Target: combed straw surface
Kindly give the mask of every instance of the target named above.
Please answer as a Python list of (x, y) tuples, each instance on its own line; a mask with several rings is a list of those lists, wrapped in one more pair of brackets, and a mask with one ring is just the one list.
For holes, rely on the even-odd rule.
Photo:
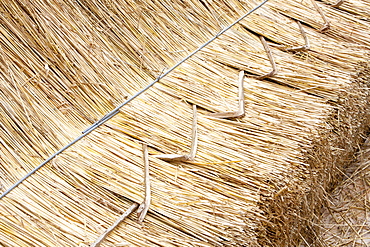
[[(120, 113), (101, 127), (57, 157), (0, 201), (0, 246), (89, 246), (134, 202), (141, 203), (144, 195), (141, 142), (148, 143), (150, 155), (188, 152), (191, 142), (192, 104), (197, 104), (199, 140), (197, 156), (193, 161), (173, 163), (150, 157), (152, 204), (142, 226), (137, 223), (135, 215), (130, 216), (101, 245), (107, 246), (291, 246), (304, 238), (301, 234), (320, 202), (314, 195), (318, 191), (325, 190), (335, 184), (337, 174), (350, 160), (370, 118), (366, 83), (350, 80), (359, 63), (369, 58), (370, 26), (364, 8), (370, 5), (369, 1), (348, 1), (338, 9), (322, 3), (317, 3), (330, 20), (331, 28), (324, 33), (320, 32), (322, 21), (311, 1), (276, 1), (272, 0), (183, 64), (148, 91), (123, 108)], [(20, 0), (0, 2), (0, 192), (4, 191), (52, 154), (79, 135), (82, 131), (188, 54), (258, 3), (254, 1), (205, 1), (41, 0)], [(241, 119), (217, 119), (206, 115), (212, 112), (233, 111), (237, 108), (237, 82), (240, 69), (246, 71), (244, 88), (246, 115)], [(260, 81), (252, 76), (267, 74), (272, 68), (258, 35), (263, 35), (268, 41), (278, 69), (277, 75)], [(288, 52), (286, 48), (305, 44), (296, 21), (301, 21), (311, 45), (308, 51)], [(347, 141), (355, 148), (346, 149), (339, 145)]]

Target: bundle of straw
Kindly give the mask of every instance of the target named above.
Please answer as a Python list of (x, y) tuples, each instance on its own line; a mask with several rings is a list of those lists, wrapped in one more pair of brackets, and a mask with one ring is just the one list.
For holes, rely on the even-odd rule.
[(322, 246), (366, 246), (370, 243), (368, 210), (369, 192), (369, 176), (370, 172), (369, 165), (369, 138), (367, 138), (365, 144), (360, 151), (356, 162), (352, 164), (346, 169), (345, 180), (332, 192), (326, 195), (324, 207), (312, 222), (311, 226), (317, 234), (315, 244)]
[(350, 1), (326, 0), (322, 2), (330, 5), (334, 7), (336, 7), (343, 11), (346, 11), (353, 14), (358, 18), (369, 21), (370, 14), (368, 10), (370, 6), (370, 2), (368, 1), (358, 1), (352, 0)]
[[(319, 24), (309, 19), (319, 14), (310, 6), (291, 1), (279, 4), (269, 3), (187, 61), (149, 90), (121, 110), (118, 115), (56, 158), (0, 201), (0, 246), (90, 246), (131, 204), (142, 202), (144, 193), (141, 143), (148, 143), (149, 151), (152, 203), (142, 226), (136, 222), (136, 216), (130, 216), (102, 242), (100, 246), (279, 246), (295, 244), (319, 202), (315, 201), (315, 193), (335, 183), (335, 176), (347, 161), (337, 162), (335, 167), (331, 162), (339, 157), (351, 157), (355, 150), (341, 148), (343, 140), (358, 144), (370, 118), (366, 82), (352, 82), (350, 78), (359, 62), (366, 60), (369, 49), (366, 42), (370, 37), (367, 24), (351, 11), (343, 12), (319, 4), (332, 22), (333, 29), (324, 34), (318, 31)], [(106, 1), (36, 0), (32, 2), (21, 0), (16, 2), (0, 3), (0, 60), (0, 191), (4, 191), (29, 171), (78, 135), (82, 131), (172, 65), (179, 61), (249, 9), (256, 5), (256, 1)], [(198, 151), (195, 159), (176, 163), (163, 161), (151, 155), (187, 153), (191, 145), (192, 117), (192, 104), (198, 105)], [(232, 111), (237, 108), (238, 76), (241, 69), (247, 73), (244, 79), (245, 115), (242, 119), (218, 119), (208, 115), (215, 112)], [(271, 63), (257, 34), (265, 36), (278, 70), (276, 76), (263, 80), (255, 78), (271, 71)], [(311, 45), (308, 51), (290, 52), (285, 48), (299, 45), (305, 41), (294, 19), (300, 19)], [(355, 29), (351, 37), (346, 37), (351, 29)], [(325, 140), (327, 145), (323, 148), (318, 148)]]

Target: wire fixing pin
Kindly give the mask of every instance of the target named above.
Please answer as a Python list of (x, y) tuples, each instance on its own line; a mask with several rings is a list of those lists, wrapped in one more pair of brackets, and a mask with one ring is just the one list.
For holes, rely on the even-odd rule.
[(270, 49), (269, 46), (263, 36), (260, 36), (260, 39), (266, 52), (269, 59), (270, 63), (272, 67), (272, 70), (268, 73), (264, 75), (260, 76), (256, 76), (254, 77), (261, 80), (266, 78), (269, 77), (273, 76), (277, 73), (276, 64), (274, 60)]
[(338, 0), (337, 2), (332, 5), (332, 7), (338, 7), (344, 3), (344, 0)]
[(301, 23), (298, 21), (297, 21), (300, 31), (304, 39), (305, 43), (303, 46), (299, 46), (295, 47), (287, 48), (284, 50), (291, 51), (301, 51), (310, 49), (310, 44), (307, 36), (306, 33), (303, 28)]
[(108, 228), (99, 237), (94, 243), (89, 246), (92, 247), (99, 247), (109, 234), (111, 232), (126, 218), (137, 209), (138, 218), (138, 222), (141, 224), (143, 221), (149, 209), (151, 201), (151, 191), (150, 187), (149, 168), (149, 164), (147, 144), (143, 144), (143, 149), (144, 171), (145, 193), (145, 197), (143, 203), (139, 204), (135, 202)]
[(316, 0), (311, 0), (312, 3), (317, 11), (318, 11), (322, 18), (324, 22), (324, 23), (321, 29), (320, 28), (320, 32), (325, 32), (329, 30), (330, 28), (330, 22), (326, 17), (322, 10), (321, 9), (317, 4), (315, 1)]
[(238, 103), (239, 109), (236, 111), (226, 112), (212, 113), (208, 115), (210, 116), (223, 119), (226, 118), (240, 118), (244, 117), (245, 113), (245, 109), (244, 92), (244, 76), (245, 72), (244, 71), (240, 71), (239, 75), (238, 86)]
[(121, 215), (114, 223), (113, 225), (106, 229), (102, 235), (101, 234), (97, 240), (89, 246), (92, 247), (99, 247), (109, 234), (111, 232), (127, 217), (136, 210), (139, 206), (139, 204), (135, 203), (128, 208), (126, 212)]
[(152, 157), (158, 158), (167, 161), (187, 161), (192, 160), (195, 158), (197, 150), (198, 141), (197, 122), (197, 106), (193, 104), (193, 113), (192, 132), (191, 136), (192, 140), (191, 147), (189, 154), (184, 155), (174, 154), (168, 154), (152, 155)]
[(140, 205), (137, 211), (138, 217), (138, 221), (141, 225), (149, 209), (151, 201), (151, 190), (149, 172), (149, 164), (148, 151), (147, 144), (143, 144), (143, 150), (144, 170), (144, 176), (145, 192), (145, 196), (144, 200)]

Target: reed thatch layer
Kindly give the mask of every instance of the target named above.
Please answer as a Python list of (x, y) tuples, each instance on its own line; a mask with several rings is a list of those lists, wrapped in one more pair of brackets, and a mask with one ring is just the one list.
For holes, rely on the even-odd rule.
[(357, 162), (350, 165), (346, 170), (344, 175), (345, 179), (334, 191), (326, 195), (325, 199), (326, 203), (321, 214), (318, 215), (312, 225), (315, 229), (317, 234), (315, 244), (319, 246), (367, 246), (370, 244), (369, 225), (369, 188), (370, 190), (369, 177), (370, 172), (369, 165), (369, 137), (358, 154)]
[[(346, 1), (330, 0), (326, 0), (322, 2), (324, 2), (338, 8), (343, 11), (349, 12), (355, 15), (356, 15), (356, 17), (360, 19), (369, 21), (370, 19), (370, 14), (368, 10), (370, 6), (370, 2), (366, 1)], [(335, 5), (338, 4), (338, 6)]]
[[(301, 242), (312, 244), (317, 237), (315, 234), (316, 226), (312, 226), (312, 220), (316, 218), (320, 211), (321, 206), (326, 203), (325, 199), (328, 191), (334, 188), (343, 178), (342, 174), (346, 166), (353, 161), (356, 152), (368, 133), (369, 119), (368, 106), (369, 108), (369, 64), (364, 63), (359, 66), (357, 77), (353, 82), (353, 89), (342, 92), (333, 112), (328, 118), (325, 125), (313, 141), (305, 156), (305, 163), (310, 165), (301, 169), (293, 169), (288, 177), (282, 181), (272, 181), (280, 190), (271, 198), (267, 198), (266, 211), (269, 212), (271, 224), (267, 225), (267, 234), (273, 234), (275, 235), (266, 237), (265, 242), (275, 246), (282, 246), (297, 245), (297, 237)], [(283, 239), (285, 240), (272, 243), (268, 242), (272, 239), (276, 240)]]
[[(338, 9), (316, 1), (304, 1), (300, 2), (294, 1), (289, 1), (285, 2), (271, 2), (271, 8), (276, 10), (281, 13), (294, 19), (301, 21), (314, 28), (322, 32), (325, 32), (327, 36), (334, 38), (338, 41), (350, 41), (368, 46), (369, 42), (366, 37), (368, 34), (370, 28), (367, 20), (363, 20), (357, 16), (349, 15), (348, 12), (342, 11), (338, 11)], [(366, 12), (366, 8), (362, 8), (363, 6), (356, 8)], [(364, 1), (368, 5), (368, 1)]]
[[(310, 51), (289, 52), (284, 48), (299, 45), (304, 41), (295, 22), (272, 3), (242, 22), (240, 26), (228, 32), (181, 66), (146, 93), (122, 109), (121, 113), (83, 140), (56, 158), (0, 202), (0, 243), (5, 246), (85, 246), (91, 244), (124, 211), (134, 202), (141, 203), (144, 194), (141, 142), (149, 143), (149, 154), (185, 153), (189, 150), (192, 116), (191, 104), (198, 105), (199, 146), (196, 160), (186, 162), (170, 163), (151, 157), (152, 205), (143, 226), (136, 223), (135, 217), (131, 217), (106, 239), (102, 246), (261, 246), (296, 242), (300, 227), (287, 236), (286, 223), (296, 228), (296, 214), (309, 218), (317, 204), (309, 202), (303, 212), (300, 207), (310, 195), (330, 185), (321, 181), (321, 173), (332, 174), (337, 167), (328, 166), (329, 160), (351, 154), (352, 150), (342, 150), (337, 144), (342, 136), (356, 143), (366, 121), (367, 86), (349, 80), (358, 62), (365, 60), (370, 48), (365, 46), (370, 37), (366, 23), (349, 13), (332, 10), (331, 18), (339, 23), (334, 30), (321, 34), (307, 17), (314, 14), (309, 7), (303, 8), (302, 21), (311, 43)], [(172, 65), (253, 6), (255, 1), (169, 1), (32, 1), (0, 3), (1, 14), (0, 113), (0, 184), (3, 191), (107, 112), (148, 83), (165, 68)], [(233, 111), (237, 106), (237, 82), (240, 69), (247, 72), (244, 89), (246, 116), (238, 120), (220, 120), (207, 115), (212, 112)], [(250, 75), (261, 75), (271, 70), (270, 63), (256, 33), (262, 34), (268, 39), (279, 73), (268, 80), (258, 80)], [(358, 28), (351, 39), (337, 34), (341, 28), (345, 32), (355, 24)], [(286, 8), (297, 8), (295, 1), (286, 1)], [(278, 213), (290, 209), (292, 213), (279, 218)], [(314, 152), (325, 140), (328, 144), (318, 152)], [(350, 20), (340, 26), (339, 16)], [(335, 124), (352, 119), (345, 127)], [(300, 194), (302, 200), (287, 200)], [(307, 194), (311, 184), (316, 184)], [(310, 171), (318, 177), (308, 175)]]

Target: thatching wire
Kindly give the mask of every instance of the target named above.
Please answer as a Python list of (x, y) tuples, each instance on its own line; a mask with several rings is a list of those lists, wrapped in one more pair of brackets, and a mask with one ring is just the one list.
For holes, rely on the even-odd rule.
[[(94, 130), (119, 113), (120, 108), (121, 108), (146, 91), (179, 66), (205, 47), (215, 40), (220, 36), (242, 20), (246, 17), (265, 4), (269, 0), (265, 0), (257, 6), (245, 14), (229, 25), (209, 40), (176, 64), (164, 73), (158, 76), (155, 80), (138, 92), (136, 93), (124, 102), (120, 104), (92, 125), (82, 132), (82, 135), (78, 137), (74, 140), (62, 148), (52, 155), (42, 163), (31, 171), (25, 176), (3, 193), (0, 197), (0, 199), (3, 197), (20, 184), (26, 179), (52, 160), (54, 158), (61, 153), (79, 141)], [(258, 78), (262, 79), (275, 73), (276, 67), (275, 63), (273, 62), (271, 53), (266, 42), (262, 36), (260, 41), (262, 41), (269, 58), (273, 66), (273, 71)], [(191, 159), (195, 158), (196, 146), (192, 146), (191, 151), (189, 156), (180, 157), (180, 158)], [(196, 133), (196, 129), (193, 125), (193, 131), (191, 131)], [(196, 115), (196, 106), (193, 106), (195, 113)], [(197, 143), (196, 139), (193, 143)], [(45, 68), (48, 68), (47, 64)], [(192, 135), (194, 140), (194, 133), (193, 135)]]

